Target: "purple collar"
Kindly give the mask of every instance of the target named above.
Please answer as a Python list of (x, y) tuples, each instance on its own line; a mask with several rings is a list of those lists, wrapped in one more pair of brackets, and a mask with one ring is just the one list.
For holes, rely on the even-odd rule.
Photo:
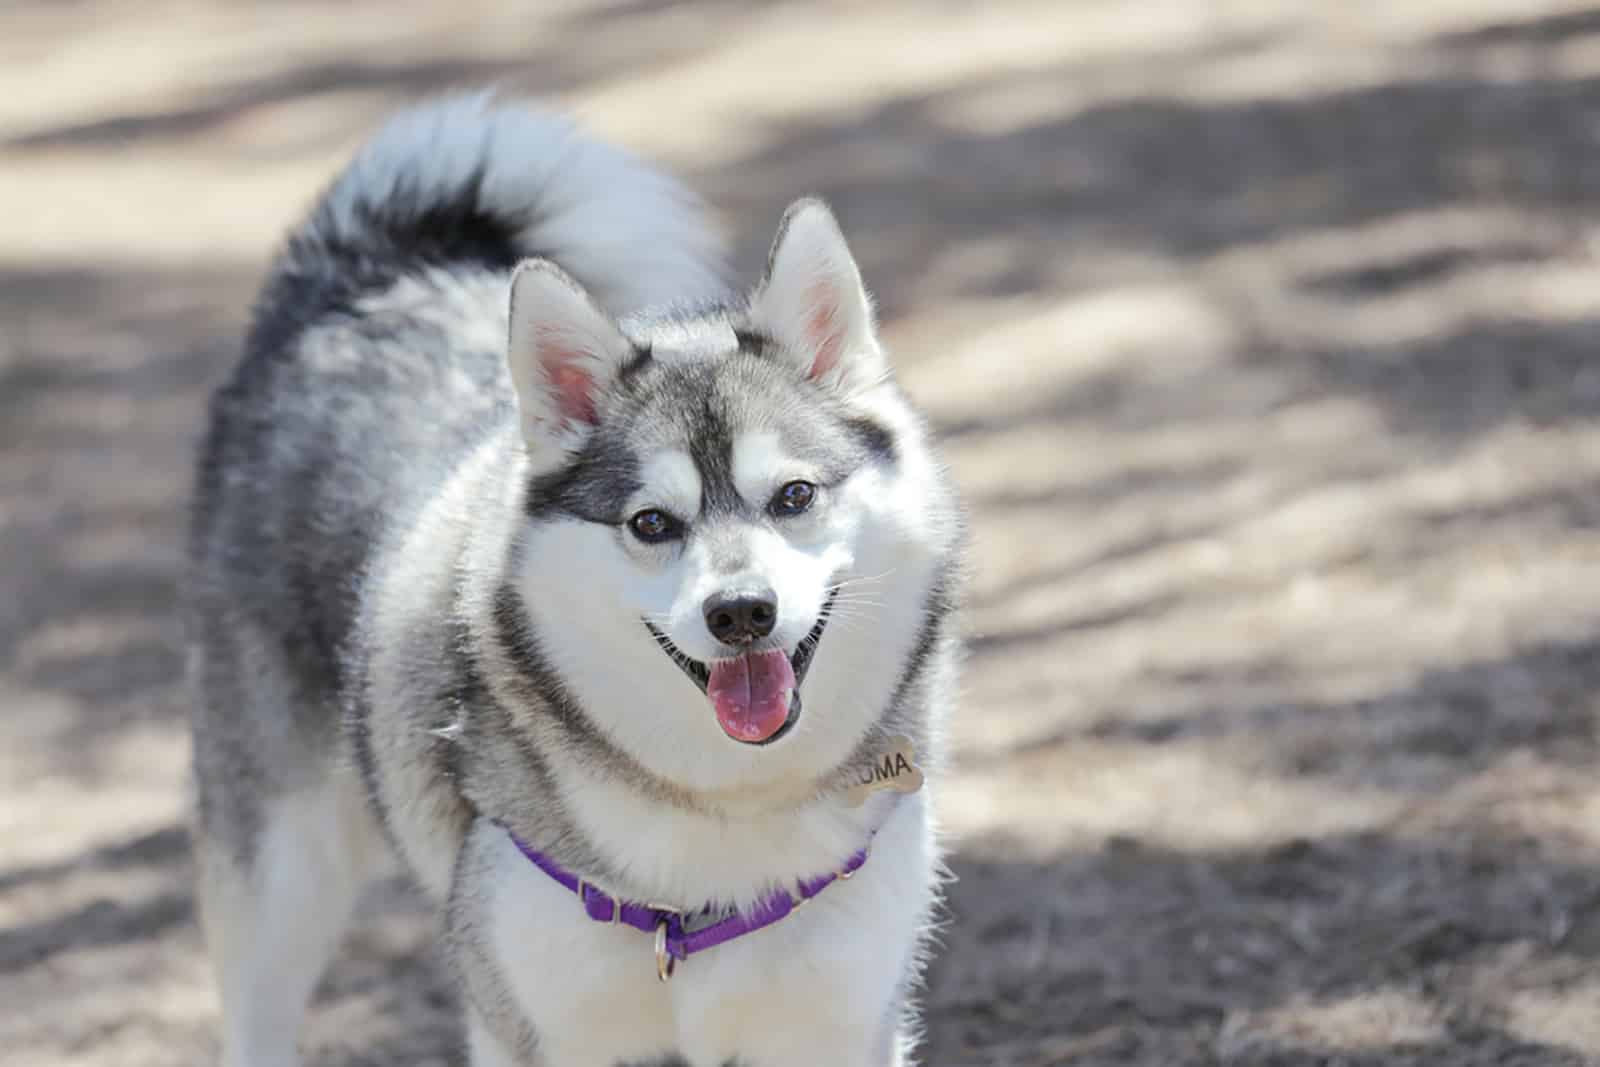
[(508, 830), (513, 843), (528, 860), (578, 897), (587, 917), (596, 922), (626, 925), (654, 935), (658, 978), (664, 982), (672, 975), (676, 962), (780, 921), (836, 881), (850, 879), (869, 858), (866, 846), (851, 856), (839, 870), (800, 882), (797, 894), (781, 891), (768, 895), (747, 912), (734, 912), (716, 921), (700, 926), (709, 916), (705, 911), (685, 915), (681, 910), (659, 904), (622, 901), (569, 872), (542, 853), (529, 846)]

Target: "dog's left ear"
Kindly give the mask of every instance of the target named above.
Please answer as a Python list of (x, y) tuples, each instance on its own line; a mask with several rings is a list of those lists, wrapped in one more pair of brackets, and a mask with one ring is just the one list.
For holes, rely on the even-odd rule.
[(775, 339), (811, 379), (851, 393), (867, 390), (890, 377), (889, 366), (877, 339), (872, 306), (856, 264), (831, 211), (818, 199), (801, 199), (785, 212), (769, 256), (766, 275), (749, 300), (751, 326)]

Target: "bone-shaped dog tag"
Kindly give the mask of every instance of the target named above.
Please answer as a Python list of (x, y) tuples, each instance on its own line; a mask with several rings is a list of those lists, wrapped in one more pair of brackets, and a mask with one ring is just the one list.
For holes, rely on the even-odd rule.
[(860, 806), (871, 793), (886, 789), (908, 794), (918, 791), (923, 785), (924, 775), (915, 762), (913, 741), (905, 736), (895, 736), (887, 739), (883, 748), (870, 760), (859, 765), (855, 770), (855, 776), (846, 791), (846, 798), (850, 806)]

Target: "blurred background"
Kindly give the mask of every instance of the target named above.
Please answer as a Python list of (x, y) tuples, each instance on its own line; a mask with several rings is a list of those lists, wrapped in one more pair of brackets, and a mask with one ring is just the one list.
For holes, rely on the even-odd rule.
[[(927, 998), (930, 1064), (1564, 1065), (1600, 1061), (1600, 781), (1595, 769), (1600, 603), (1600, 7), (1526, 0), (943, 3), (218, 3), (11, 0), (0, 11), (0, 1047), (8, 1064), (130, 1066), (207, 1063), (215, 1006), (191, 916), (175, 595), (190, 459), (208, 389), (226, 373), (272, 244), (381, 116), (431, 91), (492, 83), (549, 100), (681, 173), (711, 201), (753, 271), (785, 203), (807, 192), (830, 198), (851, 237), (908, 387), (933, 417), (972, 509), (978, 551), (959, 771), (944, 797), (959, 882)], [(449, 1062), (459, 1040), (424, 910), (398, 885), (376, 895), (320, 995), (308, 1042), (317, 1065)]]

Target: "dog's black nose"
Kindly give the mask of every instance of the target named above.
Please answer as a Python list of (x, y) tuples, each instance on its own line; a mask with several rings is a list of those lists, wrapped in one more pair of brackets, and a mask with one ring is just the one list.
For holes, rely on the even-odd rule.
[(709, 632), (721, 643), (732, 646), (746, 645), (771, 633), (776, 623), (777, 609), (776, 594), (769, 588), (757, 592), (719, 593), (708, 597), (703, 604), (703, 612)]

